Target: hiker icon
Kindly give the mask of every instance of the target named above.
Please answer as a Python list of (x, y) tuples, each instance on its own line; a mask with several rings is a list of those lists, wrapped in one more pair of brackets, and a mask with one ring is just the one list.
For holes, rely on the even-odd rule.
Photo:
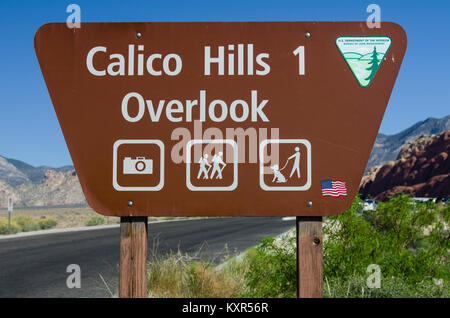
[[(204, 154), (204, 156), (200, 158), (199, 162), (198, 163), (200, 164), (200, 168), (197, 177), (199, 180), (203, 172), (204, 177), (202, 178), (204, 179), (208, 179), (208, 174), (211, 167), (211, 165), (208, 161), (208, 154)], [(209, 166), (208, 167), (208, 168), (205, 167)]]
[(278, 163), (270, 167), (273, 171), (274, 177), (272, 181), (272, 182), (281, 183), (287, 182), (287, 180), (285, 176), (280, 172), (285, 169), (289, 163), (292, 158), (293, 160), (293, 165), (290, 173), (289, 178), (293, 178), (292, 177), (296, 171), (297, 178), (300, 179), (300, 149), (299, 147), (295, 147), (295, 153), (289, 157), (288, 158), (283, 168), (279, 169)]
[[(200, 179), (203, 174), (203, 179), (213, 179), (216, 174), (216, 179), (223, 179), (222, 172), (227, 164), (223, 161), (222, 156), (223, 158), (223, 152), (219, 152), (219, 153), (214, 155), (210, 163), (208, 159), (209, 158), (209, 154), (204, 154), (204, 156), (200, 158), (198, 162), (200, 165), (198, 174), (196, 179)], [(208, 174), (212, 167), (211, 175)]]
[(216, 172), (217, 172), (217, 176), (216, 179), (222, 179), (222, 172), (225, 167), (227, 164), (223, 162), (222, 156), (223, 158), (223, 152), (219, 152), (218, 155), (215, 154), (212, 160), (213, 165), (213, 169), (211, 175), (211, 179), (213, 178)]
[(236, 189), (238, 184), (238, 144), (232, 139), (192, 139), (186, 143), (186, 187), (191, 191), (232, 191)]

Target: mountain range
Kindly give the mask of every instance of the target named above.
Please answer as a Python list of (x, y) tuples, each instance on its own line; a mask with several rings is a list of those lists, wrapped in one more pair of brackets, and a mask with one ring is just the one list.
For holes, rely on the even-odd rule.
[(12, 195), (15, 206), (39, 206), (62, 205), (85, 204), (84, 196), (73, 166), (66, 166), (55, 168), (44, 166), (35, 167), (19, 160), (7, 158), (0, 156), (0, 207), (6, 207), (8, 195)]
[(374, 166), (382, 164), (389, 161), (395, 161), (402, 146), (409, 141), (413, 141), (422, 135), (427, 135), (438, 134), (445, 131), (450, 130), (450, 114), (440, 119), (433, 118), (431, 117), (423, 121), (419, 122), (408, 128), (394, 135), (390, 135), (378, 134), (371, 153), (366, 169), (367, 171)]
[(0, 180), (4, 181), (10, 185), (15, 186), (22, 184), (38, 184), (42, 182), (45, 176), (46, 171), (50, 170), (54, 170), (60, 172), (65, 172), (74, 170), (73, 166), (69, 165), (57, 168), (53, 168), (48, 166), (43, 166), (35, 167), (28, 164), (22, 161), (14, 159), (6, 158), (0, 155)]
[(422, 135), (414, 141), (406, 143), (402, 148), (395, 161), (390, 161), (382, 165), (372, 167), (369, 171), (362, 179), (360, 186), (359, 193), (364, 197), (371, 197), (378, 200), (384, 200), (393, 195), (400, 193), (406, 193), (418, 197), (436, 198), (450, 195), (450, 160), (449, 156), (450, 144), (450, 130), (438, 134), (433, 134), (429, 136)]
[[(20, 206), (34, 206), (80, 204), (86, 203), (76, 174), (72, 165), (55, 168), (44, 166), (35, 167), (17, 159), (12, 159), (0, 156), (0, 207), (5, 207), (6, 201), (6, 194), (12, 193), (15, 205)], [(450, 130), (450, 115), (439, 119), (433, 118), (429, 118), (414, 125), (394, 135), (390, 135), (378, 134), (370, 158), (366, 167), (366, 173), (373, 167), (383, 164), (387, 162), (396, 160), (403, 145), (415, 140), (422, 135), (427, 135), (438, 134), (442, 132)]]

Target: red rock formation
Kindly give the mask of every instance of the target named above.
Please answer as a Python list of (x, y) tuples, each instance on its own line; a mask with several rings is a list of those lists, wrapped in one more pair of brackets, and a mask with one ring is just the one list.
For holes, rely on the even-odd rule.
[(382, 200), (395, 193), (404, 192), (419, 197), (429, 197), (448, 196), (450, 193), (450, 162), (449, 158), (450, 140), (450, 130), (439, 135), (427, 137), (423, 136), (419, 137), (415, 142), (406, 144), (400, 152), (396, 161), (389, 162), (382, 166), (372, 168), (362, 180), (359, 192), (363, 195), (369, 195), (375, 199)]

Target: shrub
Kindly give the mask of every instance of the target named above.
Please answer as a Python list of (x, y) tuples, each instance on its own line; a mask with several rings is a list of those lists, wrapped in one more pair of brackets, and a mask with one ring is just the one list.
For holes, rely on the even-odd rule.
[(441, 208), (439, 215), (439, 218), (441, 221), (442, 222), (448, 226), (449, 224), (450, 226), (450, 203), (446, 206)]
[(57, 221), (55, 219), (51, 218), (43, 218), (38, 221), (38, 224), (41, 229), (49, 229), (55, 227), (57, 225)]
[(14, 218), (12, 223), (8, 226), (8, 220), (0, 220), (0, 234), (14, 234), (18, 232), (22, 232), (35, 231), (42, 229), (48, 229), (53, 227), (57, 225), (57, 221), (52, 218), (42, 219), (37, 222), (30, 216), (21, 216)]
[(324, 265), (324, 277), (348, 277), (352, 275), (356, 272), (363, 276), (368, 265), (372, 264), (371, 257), (379, 242), (373, 236), (373, 229), (360, 213), (360, 208), (363, 202), (357, 197), (352, 204), (350, 209), (340, 215), (327, 218), (326, 223), (323, 228), (324, 240), (324, 255), (323, 259)]
[(95, 226), (105, 224), (106, 222), (105, 218), (100, 216), (94, 215), (96, 216), (91, 217), (86, 223), (86, 226)]
[(4, 222), (0, 221), (0, 235), (13, 234), (15, 234), (20, 231), (20, 229), (17, 225), (13, 223), (10, 226), (8, 222), (9, 221)]
[(449, 279), (448, 259), (449, 239), (444, 224), (439, 221), (439, 209), (433, 202), (417, 203), (406, 195), (399, 195), (379, 204), (376, 211), (368, 211), (363, 214), (358, 213), (357, 209), (360, 203), (358, 197), (354, 202), (351, 208), (343, 214), (329, 218), (329, 226), (323, 228), (328, 238), (324, 244), (324, 276), (345, 278), (355, 275), (365, 275), (365, 271), (368, 265), (375, 264), (380, 266), (383, 274), (387, 276), (402, 277), (410, 283), (417, 283), (435, 278)]
[(297, 271), (296, 248), (295, 236), (291, 237), (287, 236), (278, 241), (271, 237), (262, 239), (260, 245), (253, 249), (249, 250), (244, 259), (244, 262), (248, 262), (248, 270), (245, 275), (246, 282), (248, 286), (248, 290), (243, 295), (243, 297), (295, 297), (297, 292)]
[(39, 225), (29, 216), (22, 215), (14, 219), (15, 223), (19, 226), (20, 230), (24, 232), (32, 231), (36, 231), (40, 229)]
[[(406, 195), (399, 195), (379, 204), (377, 210), (361, 213), (362, 202), (359, 198), (355, 199), (350, 209), (343, 214), (327, 218), (323, 228), (324, 244), (323, 270), (324, 274), (324, 295), (330, 297), (448, 297), (450, 293), (450, 275), (448, 253), (450, 246), (448, 223), (448, 208), (440, 208), (431, 202), (417, 203)], [(281, 245), (272, 238), (264, 238), (259, 246), (249, 251), (245, 259), (248, 263), (249, 269), (245, 276), (248, 290), (243, 297), (296, 297), (296, 243), (294, 238), (285, 238)], [(381, 275), (381, 288), (368, 289), (366, 282), (368, 275), (366, 271), (370, 264), (380, 265)]]

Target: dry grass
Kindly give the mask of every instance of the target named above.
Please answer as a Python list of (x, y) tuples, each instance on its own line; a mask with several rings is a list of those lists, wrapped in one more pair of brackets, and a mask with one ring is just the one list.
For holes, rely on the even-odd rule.
[(154, 255), (149, 265), (148, 274), (148, 291), (149, 297), (176, 298), (225, 298), (238, 297), (245, 292), (245, 287), (244, 273), (248, 270), (245, 263), (230, 259), (225, 266), (217, 267), (213, 261), (196, 260), (197, 258), (179, 252), (165, 256)]

